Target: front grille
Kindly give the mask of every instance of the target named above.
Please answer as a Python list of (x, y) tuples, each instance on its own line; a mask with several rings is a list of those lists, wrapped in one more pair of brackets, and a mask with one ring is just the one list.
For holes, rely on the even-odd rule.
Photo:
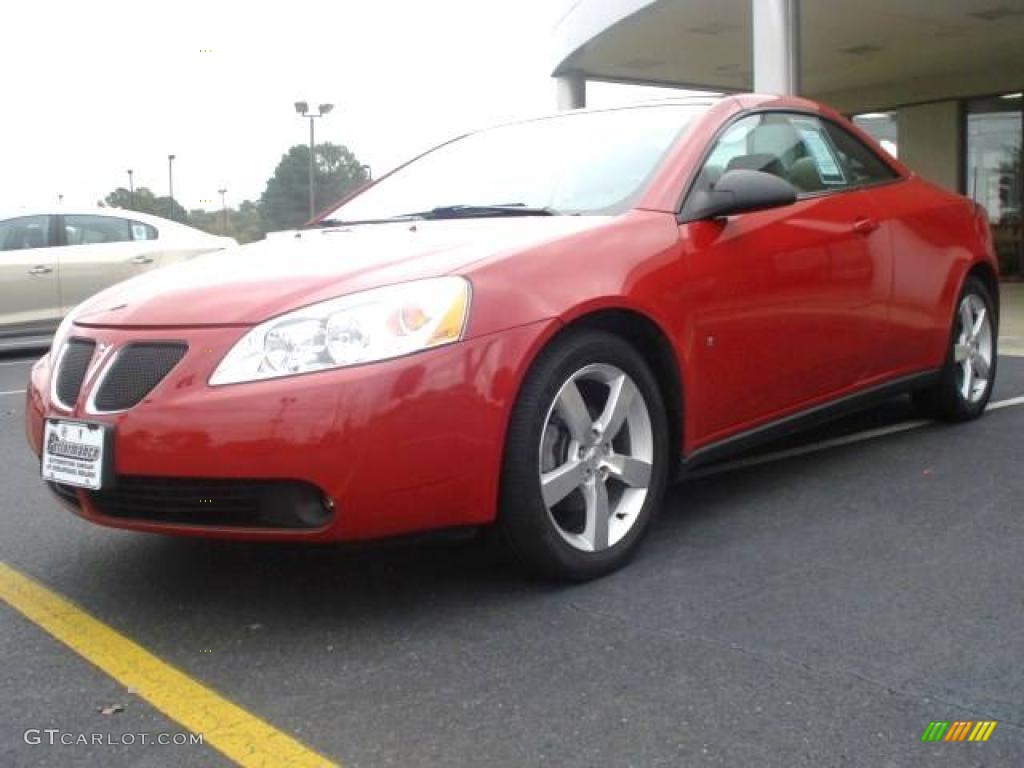
[(205, 526), (285, 529), (316, 529), (326, 524), (331, 515), (318, 488), (310, 484), (296, 481), (212, 478), (186, 478), (119, 476), (110, 488), (88, 492), (90, 501), (100, 514), (115, 518), (160, 523)]
[(73, 338), (68, 343), (61, 357), (60, 368), (57, 374), (55, 390), (59, 403), (69, 408), (74, 407), (80, 392), (86, 372), (95, 350), (95, 341)]
[(130, 344), (121, 349), (103, 378), (94, 399), (95, 409), (102, 412), (125, 410), (138, 404), (170, 371), (183, 357), (187, 349), (187, 344), (176, 342), (143, 342)]
[(47, 481), (47, 485), (53, 493), (64, 501), (78, 508), (80, 504), (78, 496), (74, 488), (70, 486), (50, 481)]

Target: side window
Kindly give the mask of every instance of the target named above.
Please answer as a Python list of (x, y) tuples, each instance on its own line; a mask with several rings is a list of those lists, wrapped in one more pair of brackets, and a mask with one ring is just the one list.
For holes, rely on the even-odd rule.
[(718, 139), (699, 176), (696, 188), (710, 189), (723, 173), (733, 170), (753, 170), (772, 174), (789, 182), (801, 193), (813, 193), (848, 187), (848, 180), (823, 126), (817, 118), (794, 114), (773, 112), (752, 115), (739, 120)]
[(842, 128), (812, 115), (793, 113), (771, 112), (748, 116), (736, 122), (716, 142), (697, 180), (695, 190), (709, 190), (725, 172), (737, 169), (754, 170), (773, 174), (789, 182), (803, 195), (842, 190), (895, 178), (896, 174), (870, 149)]
[(825, 125), (832, 142), (838, 153), (840, 160), (850, 173), (853, 183), (857, 185), (871, 184), (894, 179), (898, 176), (873, 150), (843, 128), (827, 121)]
[(64, 215), (65, 240), (67, 245), (81, 245), (129, 241), (133, 239), (129, 220), (114, 217), (90, 215)]
[(156, 240), (158, 237), (158, 231), (151, 225), (135, 221), (131, 221), (132, 240)]
[(702, 169), (697, 181), (697, 188), (707, 189), (713, 186), (725, 171), (733, 169), (736, 163), (743, 163), (742, 159), (750, 154), (750, 136), (762, 122), (763, 116), (755, 115), (740, 120), (728, 128), (716, 143)]
[(51, 245), (50, 234), (50, 216), (40, 215), (19, 217), (0, 222), (0, 251), (6, 251), (47, 247)]
[(800, 193), (812, 193), (846, 188), (851, 186), (851, 178), (830, 140), (824, 123), (816, 117), (801, 115), (791, 115), (787, 117), (794, 131), (799, 137), (802, 151), (787, 169), (787, 178)]

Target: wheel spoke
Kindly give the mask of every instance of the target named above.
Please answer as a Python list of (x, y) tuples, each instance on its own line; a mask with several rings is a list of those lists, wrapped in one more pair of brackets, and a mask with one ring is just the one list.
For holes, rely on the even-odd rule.
[(605, 483), (598, 478), (584, 486), (584, 492), (586, 504), (586, 522), (583, 537), (590, 546), (592, 551), (599, 551), (608, 547), (609, 539), (609, 502)]
[(630, 487), (639, 488), (645, 488), (649, 486), (652, 468), (649, 462), (629, 456), (621, 455), (614, 455), (607, 458), (605, 464), (611, 475), (615, 477)]
[(605, 441), (612, 441), (622, 428), (627, 416), (634, 397), (638, 396), (637, 388), (633, 382), (628, 376), (620, 375), (611, 382), (608, 398), (603, 411), (597, 422)]
[(976, 374), (979, 379), (988, 381), (990, 371), (990, 366), (988, 361), (979, 353), (972, 358), (973, 367)]
[(970, 401), (974, 380), (973, 360), (969, 357), (962, 363), (963, 379), (961, 387), (961, 393), (965, 400)]
[(978, 310), (970, 334), (972, 339), (977, 339), (984, 327), (987, 320), (987, 309), (983, 307)]
[(972, 333), (974, 324), (973, 319), (973, 314), (968, 300), (962, 302), (960, 309), (961, 337), (962, 341), (969, 341), (972, 337)]
[(970, 353), (970, 346), (965, 343), (959, 343), (954, 345), (954, 359), (956, 363), (961, 363), (969, 357)]
[(589, 412), (577, 385), (575, 381), (569, 381), (564, 386), (559, 394), (556, 406), (558, 412), (565, 422), (573, 439), (580, 443), (589, 439), (593, 424)]
[[(614, 364), (591, 361), (566, 378), (549, 406), (548, 417), (540, 436), (538, 477), (549, 523), (563, 540), (578, 551), (592, 553), (605, 551), (617, 545), (643, 517), (646, 499), (651, 489), (654, 461), (656, 457), (655, 431), (648, 405), (633, 378)], [(615, 488), (608, 487), (612, 478)]]
[(545, 503), (549, 508), (562, 500), (583, 483), (584, 477), (584, 468), (582, 463), (576, 460), (571, 460), (553, 470), (542, 474), (541, 479), (542, 493)]

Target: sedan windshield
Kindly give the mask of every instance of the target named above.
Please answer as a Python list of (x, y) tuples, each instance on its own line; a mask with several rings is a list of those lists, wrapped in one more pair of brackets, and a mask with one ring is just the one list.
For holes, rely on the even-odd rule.
[(326, 219), (333, 222), (373, 222), (405, 217), (448, 218), (475, 216), (617, 213), (626, 208), (642, 188), (676, 138), (707, 105), (673, 103), (594, 112), (578, 112), (498, 127), (466, 136), (441, 146), (400, 169), (332, 212)]

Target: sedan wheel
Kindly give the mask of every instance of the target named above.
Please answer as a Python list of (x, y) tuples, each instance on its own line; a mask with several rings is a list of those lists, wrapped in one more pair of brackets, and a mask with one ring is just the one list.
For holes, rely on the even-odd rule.
[(952, 322), (949, 349), (945, 365), (934, 385), (914, 394), (915, 402), (929, 415), (949, 421), (963, 421), (976, 418), (983, 413), (990, 397), (996, 374), (997, 358), (997, 317), (993, 300), (985, 284), (974, 276), (965, 281)]
[(603, 575), (623, 565), (634, 551), (660, 503), (667, 478), (668, 446), (665, 410), (659, 387), (644, 359), (625, 340), (606, 332), (577, 330), (558, 338), (537, 360), (524, 383), (511, 417), (502, 472), (498, 528), (515, 555), (535, 572), (558, 578), (581, 580)]
[(985, 395), (989, 387), (989, 380), (992, 370), (993, 348), (993, 338), (991, 320), (986, 304), (978, 294), (971, 293), (963, 297), (959, 307), (958, 319), (959, 331), (954, 347), (954, 359), (957, 364), (957, 382), (960, 395), (969, 403), (978, 403)]

